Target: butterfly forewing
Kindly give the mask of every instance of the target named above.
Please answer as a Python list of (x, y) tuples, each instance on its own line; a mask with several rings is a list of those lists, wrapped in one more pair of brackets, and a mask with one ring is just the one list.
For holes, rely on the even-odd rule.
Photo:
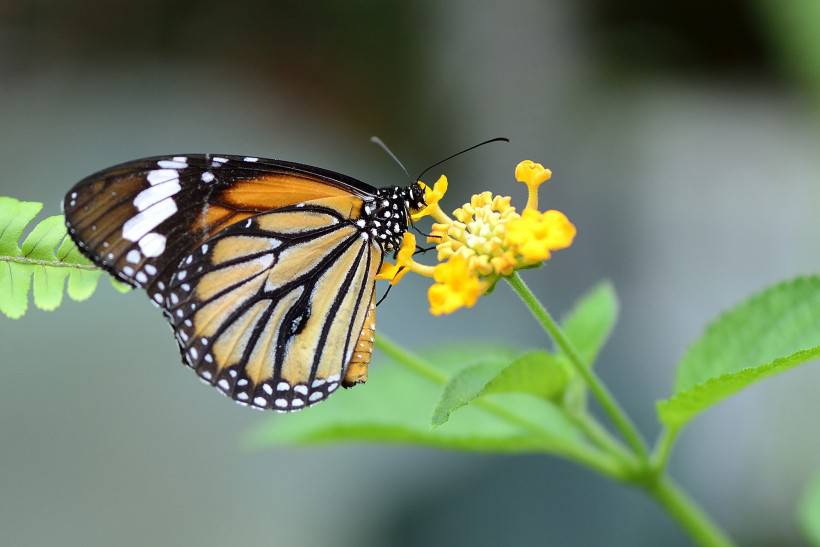
[(325, 170), (279, 161), (234, 156), (188, 155), (152, 158), (126, 163), (95, 174), (78, 183), (67, 195), (63, 205), (69, 232), (87, 256), (125, 282), (148, 289), (152, 297), (165, 286), (182, 256), (228, 226), (258, 213), (307, 201), (324, 199), (345, 204), (346, 213), (355, 214), (361, 206), (361, 199), (376, 191), (362, 183), (341, 175), (330, 178)]

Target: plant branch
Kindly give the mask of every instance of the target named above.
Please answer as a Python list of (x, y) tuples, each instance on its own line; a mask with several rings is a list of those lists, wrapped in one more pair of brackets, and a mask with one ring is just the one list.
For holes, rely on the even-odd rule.
[(557, 323), (521, 278), (515, 271), (511, 276), (505, 277), (506, 281), (557, 345), (567, 357), (574, 367), (577, 373), (583, 378), (590, 390), (612, 422), (635, 452), (639, 459), (644, 462), (648, 462), (648, 452), (645, 442), (636, 427), (617, 402), (606, 387), (587, 364), (583, 361), (571, 342), (566, 336)]
[(645, 489), (654, 499), (666, 509), (667, 513), (675, 519), (681, 527), (685, 529), (693, 540), (702, 547), (730, 547), (734, 544), (723, 531), (715, 524), (711, 520), (668, 476), (661, 476), (656, 480), (646, 484)]
[(652, 468), (655, 473), (659, 474), (663, 473), (668, 465), (672, 449), (677, 438), (678, 430), (670, 428), (664, 428), (657, 441), (652, 457)]
[(0, 256), (0, 262), (10, 262), (22, 264), (61, 268), (68, 268), (91, 271), (100, 270), (97, 266), (89, 264), (80, 264), (60, 261), (58, 260), (48, 260), (34, 259), (22, 256)]

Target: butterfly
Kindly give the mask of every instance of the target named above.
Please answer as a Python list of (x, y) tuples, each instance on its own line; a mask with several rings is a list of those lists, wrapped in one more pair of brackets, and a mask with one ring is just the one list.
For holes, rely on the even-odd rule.
[(145, 290), (170, 323), (184, 362), (204, 381), (244, 406), (293, 412), (328, 398), (339, 386), (350, 387), (365, 380), (373, 348), (375, 329), (375, 280), (385, 254), (398, 250), (412, 214), (425, 206), (423, 189), (418, 183), (378, 189), (353, 178), (321, 168), (284, 161), (251, 157), (207, 154), (151, 157), (120, 164), (84, 178), (67, 193), (63, 206), (68, 233), (85, 256), (123, 282)]

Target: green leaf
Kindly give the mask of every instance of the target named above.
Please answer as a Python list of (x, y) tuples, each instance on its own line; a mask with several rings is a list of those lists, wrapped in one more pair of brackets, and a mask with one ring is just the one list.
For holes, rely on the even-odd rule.
[(596, 285), (585, 294), (575, 305), (562, 324), (565, 333), (578, 351), (586, 364), (592, 366), (614, 327), (618, 314), (618, 300), (611, 282), (605, 281)]
[(692, 345), (678, 366), (677, 377), (673, 395), (657, 404), (661, 422), (672, 428), (680, 428), (702, 411), (760, 379), (785, 371), (820, 356), (820, 277), (812, 276), (778, 284), (754, 296), (721, 316), (707, 328), (705, 335)]
[[(581, 358), (591, 368), (597, 359), (598, 355), (609, 337), (617, 320), (619, 307), (615, 290), (610, 282), (604, 281), (597, 284), (578, 301), (562, 323), (563, 330), (579, 353)], [(576, 376), (570, 379), (564, 395), (564, 404), (568, 408), (580, 413), (586, 406), (587, 387), (582, 378)], [(562, 355), (562, 360), (567, 368), (572, 368), (568, 360)]]
[(435, 427), (446, 423), (454, 411), (467, 405), (477, 398), (494, 393), (521, 393), (531, 395), (548, 401), (556, 398), (563, 392), (571, 375), (571, 371), (566, 363), (557, 357), (547, 352), (538, 350), (524, 354), (511, 363), (490, 361), (463, 369), (454, 375), (445, 387), (433, 414), (432, 423)]
[(61, 243), (66, 235), (66, 230), (63, 215), (56, 215), (45, 218), (38, 223), (26, 238), (22, 245), (22, 255), (32, 259), (41, 260), (56, 260), (55, 250)]
[(89, 298), (96, 288), (102, 272), (82, 255), (66, 233), (64, 218), (60, 215), (47, 217), (33, 227), (21, 246), (17, 246), (26, 228), (42, 208), (42, 203), (24, 202), (8, 197), (0, 197), (0, 312), (11, 318), (16, 319), (24, 315), (28, 307), (28, 296), (31, 289), (35, 305), (42, 310), (55, 310), (63, 301), (63, 292), (67, 292), (70, 298), (80, 301)]
[(542, 350), (535, 350), (522, 355), (502, 370), (486, 386), (483, 393), (526, 393), (547, 400), (554, 400), (562, 394), (572, 374), (571, 368), (565, 361), (554, 355)]
[(102, 274), (102, 270), (93, 271), (79, 270), (72, 270), (69, 274), (67, 286), (67, 293), (69, 297), (78, 302), (86, 300), (92, 296), (96, 289), (100, 278)]
[(42, 203), (30, 202), (22, 202), (13, 198), (0, 196), (0, 255), (16, 256), (20, 254), (18, 243), (24, 229), (38, 213), (42, 207)]
[[(336, 394), (326, 402), (283, 419), (274, 416), (252, 432), (250, 440), (256, 446), (323, 443), (343, 441), (418, 444), (433, 447), (472, 451), (569, 453), (586, 447), (582, 436), (554, 405), (526, 396), (515, 394), (490, 395), (486, 399), (503, 407), (515, 419), (511, 422), (474, 405), (463, 409), (442, 426), (434, 429), (429, 424), (428, 412), (438, 400), (441, 386), (423, 378), (398, 364), (377, 357), (371, 368), (367, 384)], [(445, 372), (456, 370), (477, 356), (467, 349), (462, 356), (452, 349), (431, 352), (448, 358), (447, 362), (434, 362)]]
[(31, 283), (32, 272), (31, 268), (20, 264), (9, 262), (0, 262), (0, 312), (13, 319), (18, 319), (24, 315), (28, 306), (28, 295)]
[(455, 374), (444, 387), (441, 397), (435, 407), (431, 421), (433, 426), (440, 426), (447, 422), (453, 412), (458, 409), (465, 406), (481, 395), (488, 383), (507, 365), (503, 362), (488, 362), (467, 367)]
[(816, 546), (820, 546), (820, 474), (814, 476), (805, 490), (798, 506), (798, 520), (804, 535), (811, 544)]

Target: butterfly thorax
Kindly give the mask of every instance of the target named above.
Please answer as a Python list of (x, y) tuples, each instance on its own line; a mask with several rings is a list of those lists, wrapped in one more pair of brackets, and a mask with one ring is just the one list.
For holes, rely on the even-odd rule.
[(405, 187), (388, 187), (379, 189), (375, 198), (364, 205), (361, 218), (357, 221), (357, 225), (380, 245), (384, 252), (392, 252), (400, 247), (404, 234), (408, 228), (410, 214), (424, 207), (423, 191), (418, 183)]

